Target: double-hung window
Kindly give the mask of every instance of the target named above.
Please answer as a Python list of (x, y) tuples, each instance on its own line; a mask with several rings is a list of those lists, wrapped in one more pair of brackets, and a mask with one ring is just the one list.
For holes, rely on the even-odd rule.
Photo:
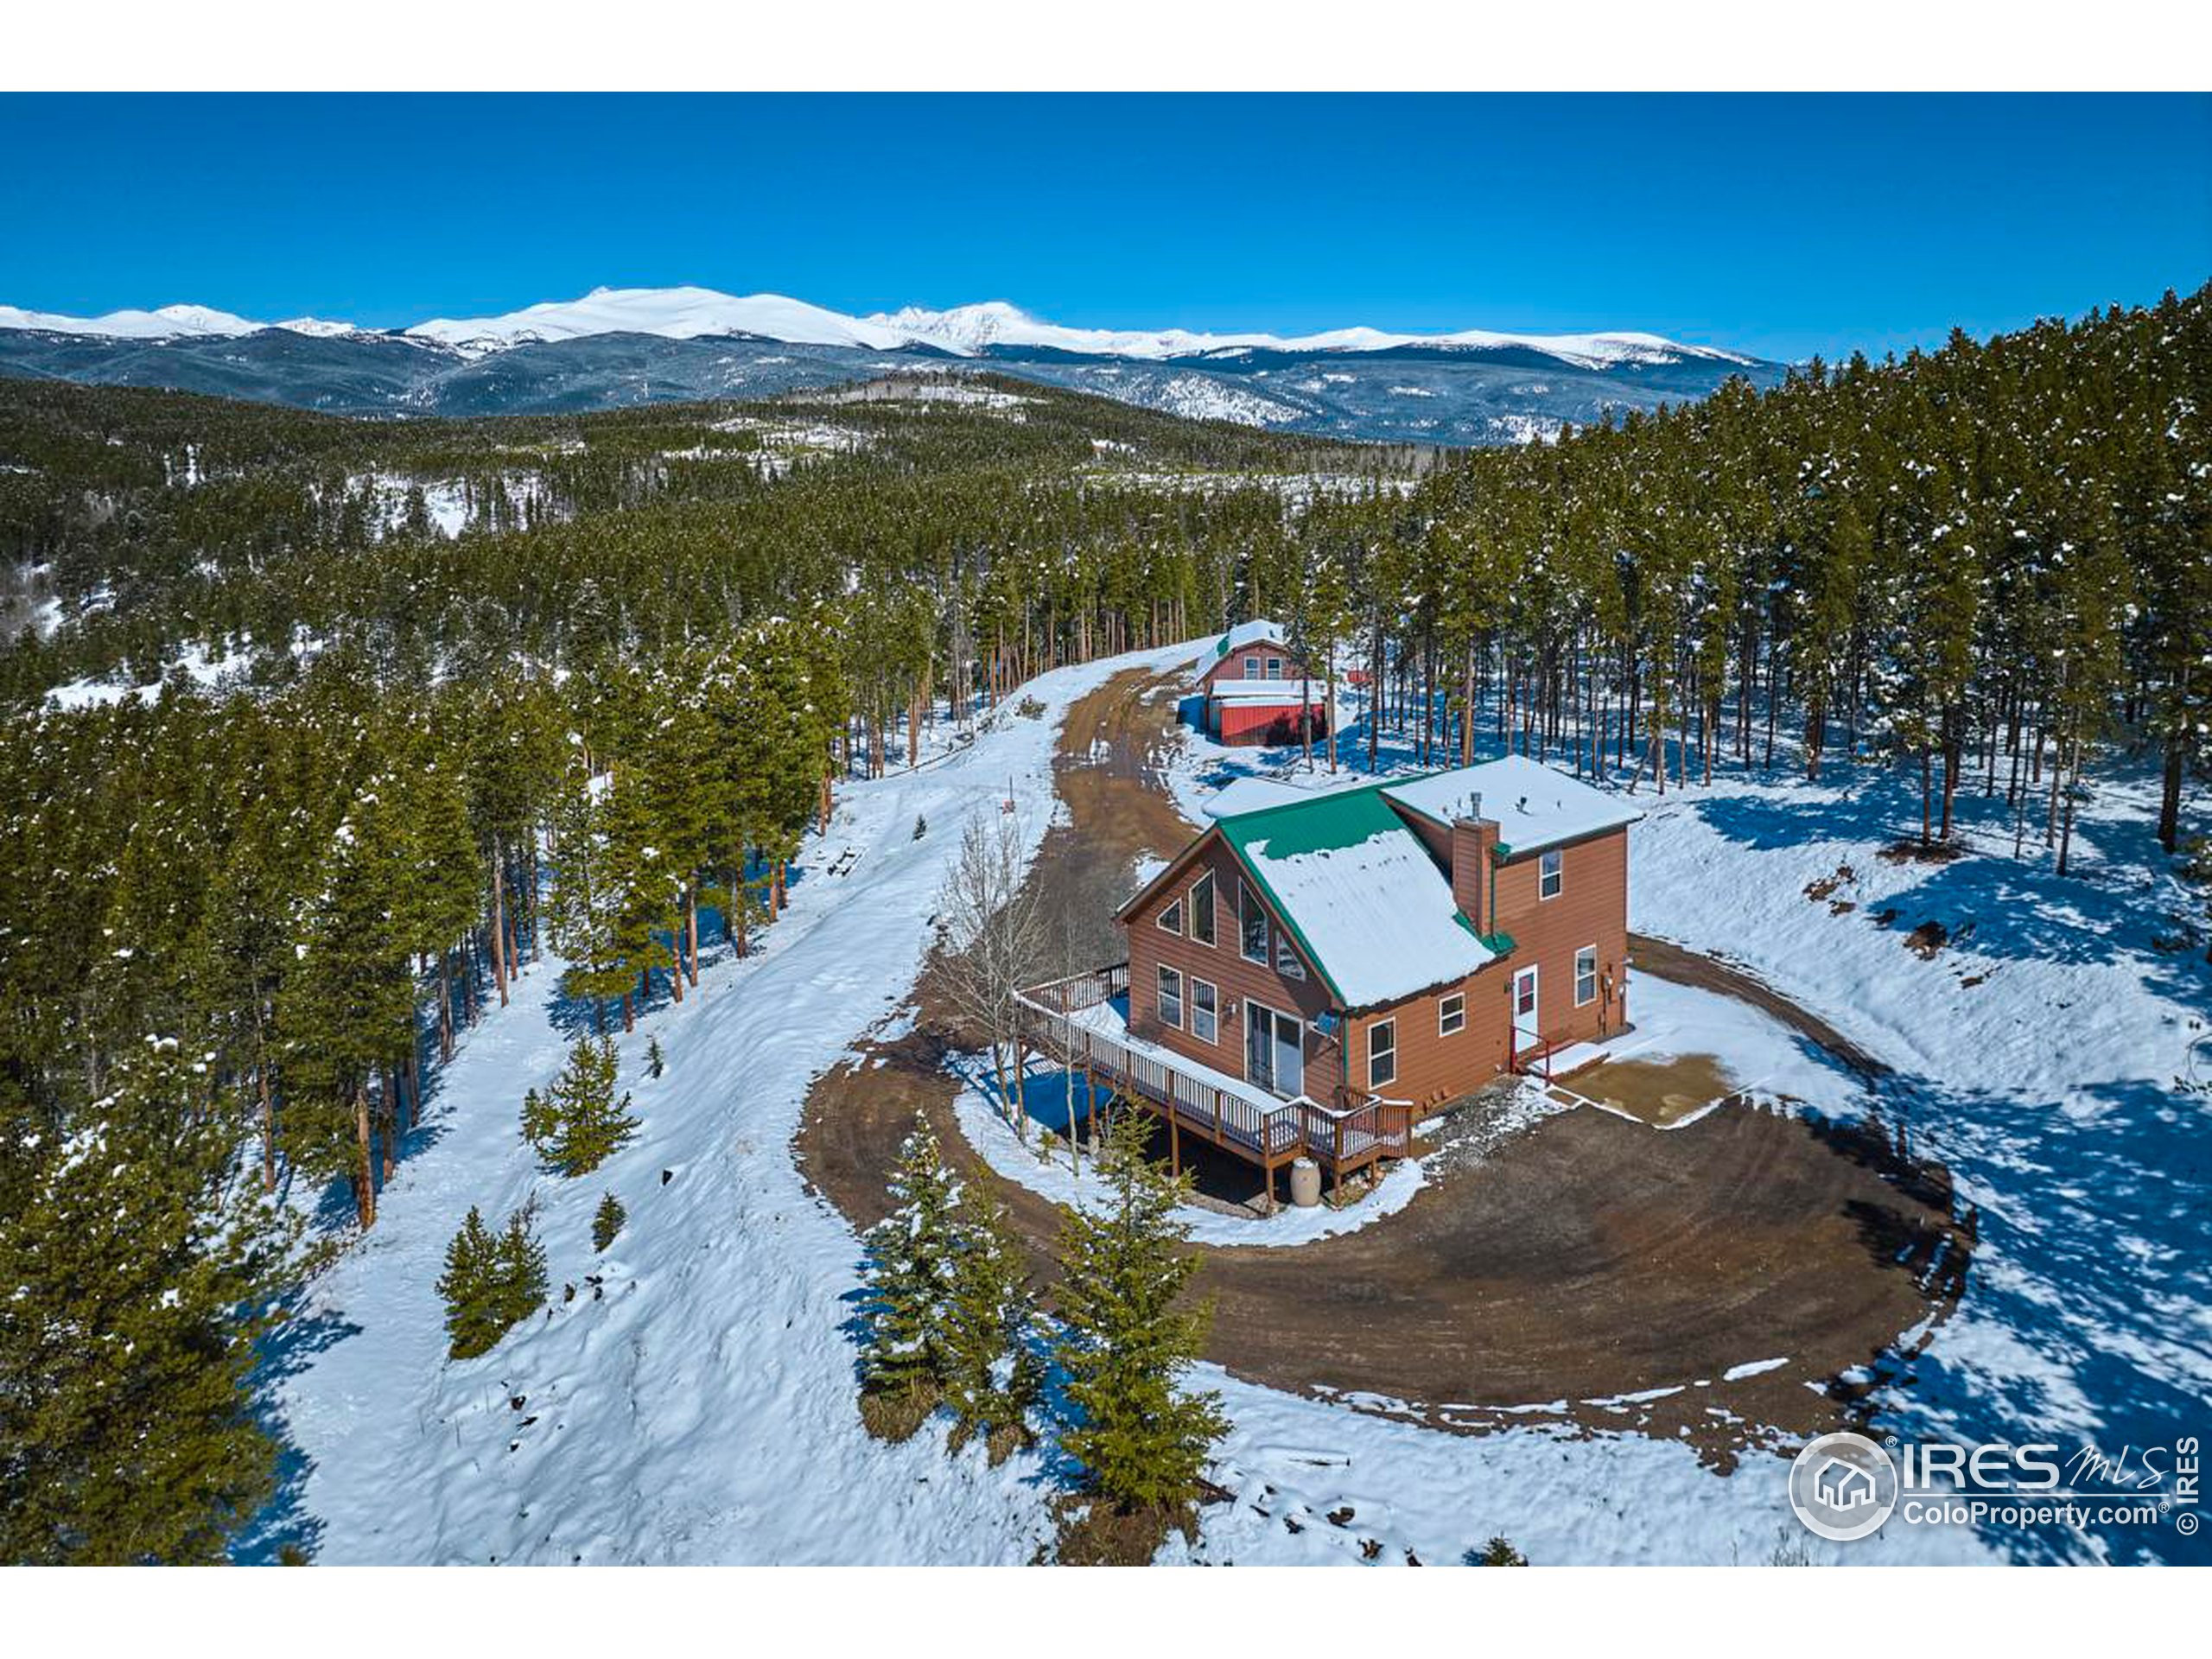
[(1243, 677), (1247, 680), (1259, 680), (1262, 677), (1262, 667), (1260, 659), (1256, 657), (1248, 656), (1243, 660)]
[(1368, 1082), (1370, 1089), (1377, 1089), (1394, 1083), (1396, 1072), (1395, 1019), (1377, 1022), (1368, 1028)]
[(1283, 677), (1283, 660), (1278, 657), (1270, 657), (1266, 659), (1266, 679), (1270, 682), (1280, 681)]
[(1577, 1007), (1586, 1006), (1596, 999), (1598, 992), (1598, 949), (1594, 944), (1577, 950), (1574, 960), (1574, 1001)]
[(1554, 849), (1541, 855), (1539, 897), (1543, 900), (1558, 897), (1563, 889), (1563, 851)]
[(1439, 1003), (1439, 1036), (1452, 1036), (1464, 1029), (1465, 1022), (1465, 994), (1459, 993), (1442, 998)]
[(1183, 1024), (1183, 978), (1179, 970), (1161, 965), (1158, 969), (1158, 1016), (1165, 1026), (1179, 1029)]
[(1193, 976), (1190, 982), (1191, 1019), (1190, 1030), (1192, 1036), (1204, 1042), (1213, 1043), (1218, 1040), (1218, 991), (1214, 984)]

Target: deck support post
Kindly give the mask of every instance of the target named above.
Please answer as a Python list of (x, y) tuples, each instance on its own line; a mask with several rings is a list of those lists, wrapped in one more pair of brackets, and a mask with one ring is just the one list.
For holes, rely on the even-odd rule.
[(1179, 1178), (1181, 1173), (1179, 1155), (1179, 1135), (1176, 1114), (1172, 1105), (1164, 1109), (1170, 1131), (1171, 1152), (1171, 1175)]

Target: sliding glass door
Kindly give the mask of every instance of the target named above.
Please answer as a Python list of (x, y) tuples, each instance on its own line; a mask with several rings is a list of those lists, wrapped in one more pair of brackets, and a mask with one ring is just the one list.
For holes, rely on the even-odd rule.
[(1302, 1021), (1248, 999), (1245, 1003), (1246, 1079), (1283, 1098), (1291, 1098), (1303, 1093)]

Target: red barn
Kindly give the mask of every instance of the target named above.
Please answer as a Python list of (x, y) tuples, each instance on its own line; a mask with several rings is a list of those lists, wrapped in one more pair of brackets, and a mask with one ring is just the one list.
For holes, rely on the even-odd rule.
[(1191, 683), (1202, 700), (1200, 726), (1210, 736), (1227, 745), (1277, 746), (1300, 742), (1301, 711), (1309, 734), (1317, 740), (1327, 734), (1329, 716), (1325, 667), (1306, 661), (1290, 647), (1276, 624), (1262, 620), (1238, 625), (1220, 638), (1203, 654), (1192, 671)]

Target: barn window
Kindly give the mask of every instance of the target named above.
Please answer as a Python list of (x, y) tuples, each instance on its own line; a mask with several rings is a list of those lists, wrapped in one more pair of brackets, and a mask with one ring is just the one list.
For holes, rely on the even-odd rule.
[(1215, 881), (1212, 873), (1209, 872), (1199, 877), (1189, 891), (1189, 937), (1208, 947), (1216, 944)]
[(1377, 1022), (1368, 1029), (1368, 1067), (1370, 1089), (1380, 1088), (1394, 1083), (1396, 1076), (1395, 1019)]
[(1267, 917), (1256, 895), (1248, 883), (1240, 883), (1240, 951), (1245, 959), (1264, 965), (1268, 960), (1268, 931)]
[(1281, 681), (1283, 674), (1283, 662), (1281, 658), (1270, 656), (1266, 660), (1266, 679), (1269, 681)]
[(1261, 677), (1261, 664), (1258, 657), (1248, 656), (1243, 661), (1243, 677), (1248, 680), (1258, 680)]
[(1159, 914), (1156, 924), (1161, 931), (1180, 936), (1183, 930), (1183, 905), (1179, 899), (1165, 906)]
[(1193, 976), (1190, 981), (1191, 1008), (1190, 1031), (1194, 1037), (1207, 1043), (1217, 1042), (1218, 1035), (1217, 1009), (1218, 995), (1216, 985)]
[(1574, 961), (1574, 999), (1576, 1007), (1586, 1006), (1596, 999), (1598, 989), (1598, 953), (1595, 944), (1578, 950)]
[(1158, 969), (1158, 1007), (1160, 1018), (1164, 1025), (1179, 1029), (1182, 1027), (1182, 976), (1178, 970), (1163, 966)]
[(1465, 1020), (1465, 994), (1460, 993), (1442, 998), (1439, 1003), (1439, 1036), (1451, 1036), (1464, 1029)]
[(1548, 899), (1559, 896), (1563, 888), (1563, 851), (1551, 850), (1541, 855), (1540, 868), (1540, 899)]
[(1303, 981), (1306, 977), (1305, 969), (1288, 936), (1279, 932), (1276, 940), (1276, 970), (1285, 978)]

